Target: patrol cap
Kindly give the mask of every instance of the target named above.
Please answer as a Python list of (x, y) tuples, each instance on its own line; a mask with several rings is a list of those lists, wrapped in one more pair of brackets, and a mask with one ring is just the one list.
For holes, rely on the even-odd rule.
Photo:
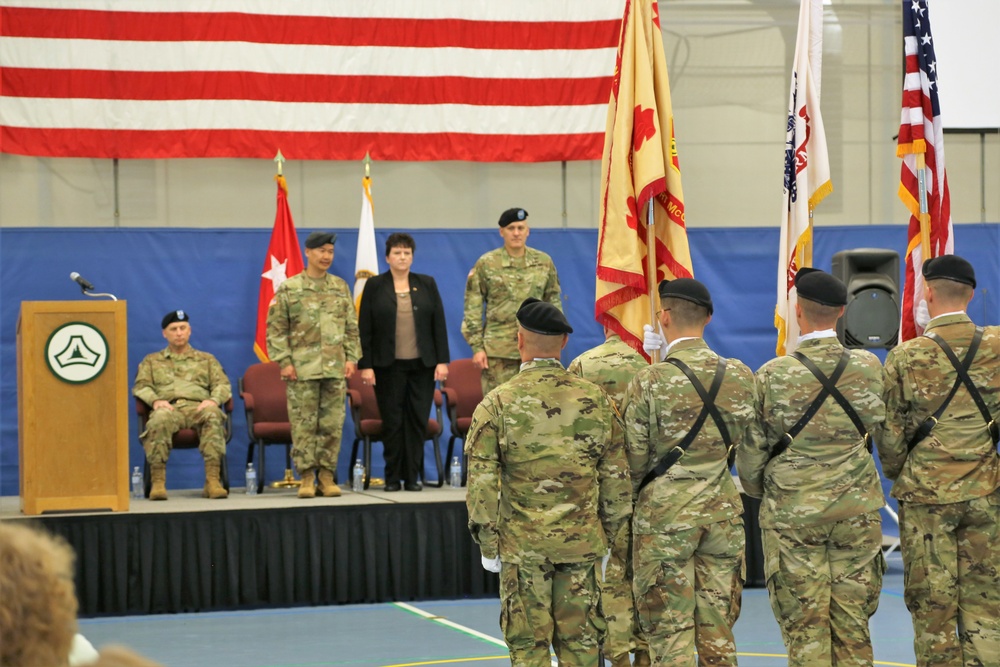
[(189, 322), (189, 316), (185, 310), (175, 310), (166, 314), (161, 321), (161, 329), (166, 329), (171, 324), (175, 322)]
[(527, 219), (528, 215), (527, 211), (522, 208), (512, 208), (503, 212), (500, 217), (498, 225), (502, 228), (516, 221), (523, 221)]
[(564, 315), (556, 306), (533, 297), (529, 298), (523, 301), (516, 314), (520, 326), (529, 331), (543, 335), (557, 335), (573, 333), (573, 329), (569, 324)]
[(973, 266), (966, 260), (954, 254), (944, 255), (925, 261), (922, 268), (922, 274), (925, 280), (940, 279), (946, 279), (976, 287), (976, 280)]
[(799, 297), (827, 306), (847, 306), (847, 292), (846, 285), (838, 278), (828, 273), (818, 269), (809, 267), (803, 267), (796, 272), (794, 282)]
[(313, 249), (318, 248), (326, 244), (335, 244), (337, 236), (336, 233), (319, 231), (314, 231), (309, 234), (305, 242), (305, 247), (308, 249)]
[(670, 298), (677, 298), (686, 300), (707, 308), (708, 314), (712, 316), (714, 309), (710, 293), (703, 283), (692, 278), (679, 278), (672, 280), (664, 280), (659, 283), (658, 290), (661, 299)]

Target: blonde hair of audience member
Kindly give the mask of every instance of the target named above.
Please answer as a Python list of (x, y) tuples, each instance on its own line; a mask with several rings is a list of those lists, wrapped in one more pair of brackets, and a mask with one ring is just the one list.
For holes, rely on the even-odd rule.
[(65, 667), (77, 626), (78, 604), (74, 589), (74, 552), (65, 541), (18, 522), (0, 522), (0, 667)]

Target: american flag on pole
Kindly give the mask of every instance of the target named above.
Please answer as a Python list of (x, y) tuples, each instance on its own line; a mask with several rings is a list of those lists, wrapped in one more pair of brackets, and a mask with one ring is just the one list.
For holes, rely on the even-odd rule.
[(282, 282), (304, 270), (302, 255), (287, 198), (287, 184), (284, 177), (279, 174), (275, 178), (277, 185), (277, 198), (276, 217), (262, 271), (259, 292), (254, 350), (258, 358), (263, 362), (269, 361), (266, 343), (267, 314), (275, 293)]
[(923, 334), (923, 327), (915, 322), (915, 314), (924, 298), (922, 264), (927, 259), (954, 252), (954, 244), (949, 192), (946, 172), (942, 125), (937, 84), (936, 59), (930, 25), (927, 0), (903, 0), (903, 30), (905, 57), (905, 73), (902, 102), (902, 115), (896, 155), (903, 157), (898, 195), (910, 211), (904, 280), (900, 340), (904, 341)]
[[(648, 358), (642, 349), (643, 325), (649, 323), (651, 312), (647, 258), (650, 236), (655, 246), (653, 287), (664, 278), (692, 277), (692, 265), (686, 232), (681, 174), (675, 141), (671, 98), (657, 4), (649, 0), (627, 0), (608, 108), (601, 180), (601, 213), (598, 242), (595, 314), (597, 321), (619, 334), (624, 341)], [(653, 234), (648, 233), (646, 212), (650, 201), (654, 212)]]
[(0, 15), (0, 152), (36, 156), (152, 159), (217, 157), (270, 158), (275, 145), (296, 159), (359, 160), (369, 151), (372, 159), (406, 161), (447, 160), (526, 162), (599, 159), (601, 152), (607, 96), (623, 0), (506, 0), (497, 3), (460, 0), (282, 0), (113, 0), (1, 0)]
[(355, 272), (354, 298), (356, 309), (360, 311), (360, 304), (363, 291), (368, 278), (379, 274), (377, 247), (374, 228), (373, 205), (371, 190), (371, 177), (366, 174), (363, 178), (362, 207), (359, 225)]
[(796, 292), (793, 281), (795, 274), (800, 268), (812, 266), (812, 211), (832, 190), (825, 132), (820, 111), (820, 103), (823, 27), (823, 0), (801, 0), (798, 29), (791, 81), (786, 131), (784, 178), (784, 203), (780, 233), (780, 244), (777, 277), (777, 303), (775, 315), (775, 325), (778, 332), (776, 350), (778, 356), (793, 352), (800, 332), (795, 317)]

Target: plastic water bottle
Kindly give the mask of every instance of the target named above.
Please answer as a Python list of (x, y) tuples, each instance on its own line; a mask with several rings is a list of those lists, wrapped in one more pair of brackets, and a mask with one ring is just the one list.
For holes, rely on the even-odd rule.
[(247, 464), (245, 476), (246, 486), (246, 495), (256, 495), (258, 491), (258, 487), (257, 474), (252, 462)]
[(353, 492), (362, 492), (364, 489), (364, 478), (365, 470), (361, 459), (358, 458), (353, 468), (351, 488)]
[(140, 499), (144, 498), (144, 482), (142, 473), (139, 467), (135, 466), (131, 474), (131, 493), (133, 499)]
[(461, 473), (461, 462), (459, 456), (454, 456), (451, 463), (450, 470), (450, 486), (454, 488), (460, 488), (462, 484)]

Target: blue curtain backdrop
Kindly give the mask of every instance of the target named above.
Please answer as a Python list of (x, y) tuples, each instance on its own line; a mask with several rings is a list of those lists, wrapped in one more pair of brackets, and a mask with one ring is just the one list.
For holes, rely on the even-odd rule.
[[(158, 325), (163, 314), (179, 307), (191, 313), (192, 345), (215, 354), (222, 363), (236, 391), (237, 380), (255, 359), (253, 343), (259, 280), (271, 229), (6, 229), (0, 236), (0, 495), (18, 495), (18, 458), (15, 335), (20, 302), (84, 299), (68, 275), (77, 270), (97, 287), (127, 301), (130, 379), (143, 355), (166, 346)], [(689, 230), (695, 273), (712, 291), (716, 313), (706, 335), (710, 345), (725, 356), (740, 358), (754, 370), (774, 355), (775, 339), (773, 324), (778, 240), (777, 228), (717, 228)], [(563, 358), (564, 363), (604, 339), (593, 315), (597, 230), (534, 229), (528, 244), (551, 254), (561, 278), (565, 311), (575, 329)], [(436, 277), (445, 305), (452, 359), (472, 355), (460, 333), (465, 276), (479, 255), (501, 244), (497, 231), (490, 230), (408, 230), (418, 242), (413, 270)], [(956, 226), (956, 251), (974, 263), (980, 283), (969, 313), (978, 324), (998, 324), (1000, 313), (1000, 223)], [(814, 257), (816, 266), (829, 269), (832, 255), (841, 249), (886, 248), (905, 253), (905, 229), (900, 226), (817, 227)], [(168, 465), (168, 487), (193, 488), (203, 484), (203, 465), (197, 453), (181, 452)], [(248, 439), (242, 405), (237, 397), (229, 464), (234, 486), (241, 486)], [(357, 231), (339, 228), (333, 272), (353, 284)], [(338, 474), (343, 481), (348, 475), (353, 428), (347, 418)], [(270, 452), (266, 480), (271, 481), (283, 475), (284, 460), (279, 448)], [(142, 462), (134, 413), (131, 418), (130, 457), (133, 466)], [(381, 448), (375, 448), (374, 476), (382, 476)], [(380, 248), (391, 230), (377, 231)], [(300, 240), (312, 230), (301, 229)], [(429, 478), (434, 476), (433, 465), (428, 465)]]

